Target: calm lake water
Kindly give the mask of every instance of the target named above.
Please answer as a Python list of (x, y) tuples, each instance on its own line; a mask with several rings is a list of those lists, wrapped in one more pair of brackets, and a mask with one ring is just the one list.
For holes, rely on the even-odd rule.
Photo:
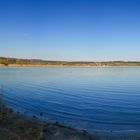
[(82, 129), (86, 129), (90, 131), (97, 130), (140, 130), (140, 67), (0, 67), (0, 85), (4, 95), (5, 101), (8, 105), (15, 109), (26, 113), (30, 115), (39, 115), (41, 111), (44, 115), (43, 118), (59, 121)]

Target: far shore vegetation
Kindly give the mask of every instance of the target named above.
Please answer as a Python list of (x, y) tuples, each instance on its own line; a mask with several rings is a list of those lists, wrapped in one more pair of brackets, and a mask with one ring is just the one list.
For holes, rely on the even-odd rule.
[(45, 60), (35, 59), (24, 59), (14, 58), (0, 57), (0, 65), (3, 66), (140, 66), (140, 62), (136, 61), (114, 61), (100, 62), (96, 62), (80, 61), (52, 61)]

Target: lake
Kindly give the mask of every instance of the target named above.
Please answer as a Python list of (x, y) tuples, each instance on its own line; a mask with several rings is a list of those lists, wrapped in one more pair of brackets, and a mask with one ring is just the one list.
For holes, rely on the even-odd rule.
[(68, 125), (76, 127), (82, 129), (86, 129), (91, 132), (95, 130), (111, 130), (115, 131), (128, 130), (140, 130), (140, 67), (0, 67), (0, 81), (1, 91), (3, 92), (5, 101), (7, 105), (17, 110), (29, 115), (35, 115), (39, 116), (40, 113), (43, 113), (42, 119), (48, 119), (61, 122)]

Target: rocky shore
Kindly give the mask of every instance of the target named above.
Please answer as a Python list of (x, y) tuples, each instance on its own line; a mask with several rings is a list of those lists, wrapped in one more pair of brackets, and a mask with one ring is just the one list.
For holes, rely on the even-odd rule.
[(20, 112), (15, 112), (11, 109), (6, 107), (5, 106), (0, 100), (0, 140), (94, 140), (97, 138), (94, 138), (85, 131), (81, 131), (67, 126), (65, 126), (57, 122), (44, 121), (40, 119), (35, 116), (30, 117), (19, 113)]
[[(58, 122), (46, 121), (43, 120), (35, 116), (27, 116), (19, 112), (17, 112), (12, 109), (5, 106), (1, 97), (0, 98), (0, 140), (140, 140), (140, 131), (132, 131), (134, 130), (126, 131), (97, 131), (97, 133), (95, 130), (93, 135), (90, 135), (87, 131), (83, 130), (79, 130), (62, 124)], [(40, 116), (44, 115), (40, 113)]]

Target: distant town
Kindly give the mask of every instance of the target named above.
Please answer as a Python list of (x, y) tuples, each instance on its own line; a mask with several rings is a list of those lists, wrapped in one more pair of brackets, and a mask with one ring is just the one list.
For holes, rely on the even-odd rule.
[(34, 59), (24, 59), (14, 58), (0, 57), (0, 66), (140, 66), (140, 62), (138, 61), (112, 61), (100, 62), (96, 62), (80, 61), (52, 61), (48, 60)]

